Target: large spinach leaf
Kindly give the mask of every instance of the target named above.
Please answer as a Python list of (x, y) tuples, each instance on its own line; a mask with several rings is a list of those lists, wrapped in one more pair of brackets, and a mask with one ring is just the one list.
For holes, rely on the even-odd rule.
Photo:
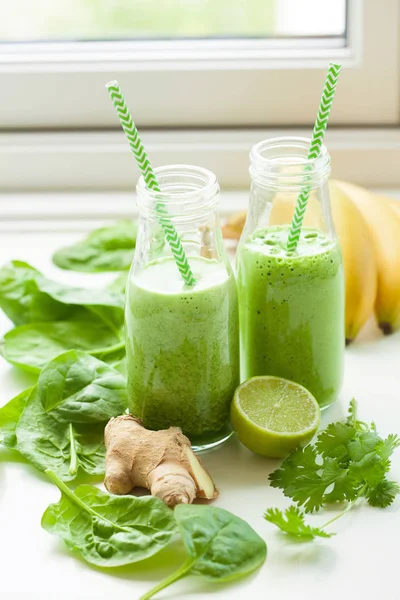
[(263, 564), (266, 558), (267, 548), (264, 541), (246, 522), (229, 512), (220, 508), (207, 506), (187, 505), (176, 506), (174, 513), (183, 542), (189, 555), (186, 561), (179, 570), (168, 577), (149, 592), (142, 596), (141, 600), (147, 600), (163, 589), (190, 573), (203, 575), (210, 580), (224, 582), (233, 580), (252, 572)]
[(53, 262), (59, 267), (63, 269), (88, 272), (99, 272), (125, 270), (129, 269), (134, 255), (134, 250), (136, 245), (137, 227), (137, 223), (127, 220), (123, 220), (111, 226), (98, 229), (92, 232), (83, 240), (71, 246), (62, 248), (54, 253), (53, 258)]
[(103, 362), (94, 357), (80, 351), (72, 350), (58, 356), (47, 364), (40, 375), (37, 388), (38, 397), (42, 406), (46, 412), (57, 410), (57, 415), (67, 423), (94, 423), (107, 421), (110, 417), (121, 414), (126, 410), (127, 402), (126, 380), (120, 373)]
[(124, 318), (124, 299), (123, 294), (107, 289), (88, 289), (66, 286), (47, 279), (38, 271), (26, 263), (19, 261), (13, 261), (9, 264), (0, 269), (0, 307), (13, 322), (17, 325), (40, 322), (74, 320), (102, 320), (111, 328), (117, 331), (122, 327)]
[(29, 397), (32, 392), (32, 388), (28, 388), (9, 401), (7, 404), (0, 408), (0, 443), (8, 448), (15, 449), (17, 444), (16, 429), (21, 415), (25, 407)]
[(60, 481), (56, 475), (50, 471), (46, 471), (51, 480), (58, 486), (61, 492), (61, 498), (59, 502), (48, 507), (42, 518), (42, 528), (61, 537), (69, 549), (76, 552), (89, 563), (104, 567), (114, 567), (136, 562), (154, 555), (167, 545), (176, 532), (176, 525), (172, 511), (160, 500), (153, 497), (111, 496), (92, 486), (86, 485), (80, 486), (73, 491)]
[(16, 430), (16, 449), (30, 462), (41, 471), (51, 468), (65, 481), (74, 479), (80, 467), (84, 472), (93, 475), (102, 475), (105, 470), (104, 423), (85, 424), (66, 422), (56, 410), (46, 414), (38, 398), (36, 387), (35, 391), (31, 394), (19, 420)]
[(103, 322), (99, 321), (62, 321), (27, 324), (19, 326), (8, 332), (0, 343), (0, 353), (10, 363), (25, 370), (38, 373), (48, 361), (69, 349), (78, 349), (93, 353), (101, 359), (107, 362), (116, 362), (124, 358), (125, 352), (124, 344), (117, 333), (112, 330)]
[(39, 470), (44, 471), (49, 468), (58, 473), (59, 477), (64, 480), (73, 480), (80, 469), (89, 474), (99, 475), (104, 473), (105, 465), (104, 427), (109, 419), (126, 411), (127, 401), (126, 380), (120, 373), (108, 365), (83, 352), (77, 351), (70, 351), (57, 357), (46, 366), (39, 377), (38, 383), (32, 390), (28, 390), (15, 398), (0, 410), (0, 428), (4, 445), (16, 449)]

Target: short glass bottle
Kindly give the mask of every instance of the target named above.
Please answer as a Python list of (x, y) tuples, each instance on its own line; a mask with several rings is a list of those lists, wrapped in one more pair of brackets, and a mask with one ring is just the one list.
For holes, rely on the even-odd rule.
[[(219, 222), (219, 187), (215, 174), (199, 167), (183, 165), (174, 165), (154, 169), (161, 192), (150, 190), (141, 177), (137, 186), (137, 200), (139, 211), (139, 226), (135, 256), (128, 280), (125, 313), (127, 357), (128, 391), (130, 409), (149, 429), (162, 429), (178, 425), (189, 438), (195, 450), (200, 451), (210, 449), (224, 442), (231, 434), (229, 422), (229, 410), (234, 391), (239, 382), (239, 341), (237, 292), (235, 278), (224, 247)], [(164, 204), (181, 240), (196, 281), (195, 285), (190, 287), (183, 282), (169, 247), (162, 235), (155, 206), (157, 201)]]
[[(315, 396), (321, 407), (328, 406), (336, 397), (342, 384), (345, 340), (344, 313), (344, 277), (341, 252), (331, 216), (328, 180), (330, 173), (330, 158), (324, 145), (318, 158), (313, 160), (306, 159), (310, 140), (302, 138), (276, 138), (261, 142), (253, 147), (250, 156), (251, 189), (248, 214), (237, 252), (238, 286), (240, 315), (242, 379), (263, 375), (274, 375), (302, 384)], [(288, 235), (298, 195), (306, 186), (311, 189), (299, 242), (295, 251), (287, 252)]]

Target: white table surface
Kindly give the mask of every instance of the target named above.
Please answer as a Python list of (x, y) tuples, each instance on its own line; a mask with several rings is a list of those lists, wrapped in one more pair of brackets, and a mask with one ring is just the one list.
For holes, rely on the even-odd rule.
[[(286, 507), (290, 503), (279, 490), (268, 487), (268, 474), (280, 464), (253, 455), (233, 439), (223, 448), (203, 458), (221, 492), (216, 504), (235, 513), (249, 522), (268, 544), (268, 559), (259, 571), (238, 583), (227, 586), (206, 584), (200, 577), (187, 577), (156, 596), (161, 600), (183, 599), (200, 600), (208, 596), (228, 600), (251, 599), (308, 600), (350, 600), (384, 598), (388, 600), (399, 600), (398, 572), (399, 568), (400, 500), (384, 510), (361, 505), (331, 527), (338, 534), (333, 539), (300, 544), (287, 540), (270, 524), (262, 518), (267, 507)], [(58, 500), (59, 492), (43, 475), (20, 460), (16, 455), (0, 448), (0, 598), (6, 600), (95, 600), (135, 600), (158, 581), (180, 565), (183, 556), (178, 551), (169, 557), (164, 553), (165, 568), (153, 570), (151, 559), (144, 563), (108, 571), (89, 566), (68, 551), (61, 540), (41, 529), (40, 520), (47, 505)], [(365, 421), (375, 420), (381, 435), (400, 431), (400, 332), (383, 339), (371, 323), (357, 342), (346, 351), (345, 379), (339, 401), (323, 414), (323, 424), (343, 417), (352, 396), (358, 400), (360, 417)], [(72, 274), (60, 271), (50, 264), (49, 256), (55, 248), (78, 239), (83, 234), (65, 230), (33, 232), (20, 231), (17, 225), (6, 227), (0, 234), (0, 264), (15, 257), (30, 262), (49, 276), (61, 281), (84, 285), (101, 286), (111, 278), (107, 275)], [(0, 405), (4, 404), (18, 392), (31, 384), (31, 378), (11, 367), (0, 358)], [(392, 478), (400, 481), (400, 451), (393, 461)], [(335, 511), (311, 517), (317, 525), (326, 521)], [(0, 328), (3, 333), (11, 324), (1, 315)]]

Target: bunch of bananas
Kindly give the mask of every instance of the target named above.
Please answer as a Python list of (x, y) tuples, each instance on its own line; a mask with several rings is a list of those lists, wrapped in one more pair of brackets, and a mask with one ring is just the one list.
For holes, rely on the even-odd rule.
[[(379, 326), (386, 335), (400, 328), (400, 202), (374, 194), (366, 189), (347, 182), (333, 180), (329, 183), (333, 219), (343, 253), (346, 287), (346, 340), (349, 344), (357, 335), (374, 311)], [(277, 195), (273, 202), (269, 220), (270, 224), (290, 223), (296, 199)], [(234, 214), (223, 227), (224, 238), (239, 239), (246, 217), (246, 212)], [(316, 198), (310, 197), (303, 225), (318, 227), (320, 220), (320, 208)]]

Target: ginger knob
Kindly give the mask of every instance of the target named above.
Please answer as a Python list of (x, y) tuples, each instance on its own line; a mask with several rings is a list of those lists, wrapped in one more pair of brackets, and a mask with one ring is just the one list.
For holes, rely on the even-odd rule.
[(178, 428), (172, 427), (166, 430), (152, 431), (145, 429), (139, 420), (130, 415), (122, 415), (109, 421), (105, 429), (106, 467), (105, 486), (110, 493), (121, 495), (130, 493), (135, 487), (143, 487), (150, 490), (151, 494), (159, 498), (172, 507), (181, 503), (192, 503), (195, 498), (215, 499), (219, 494), (210, 476), (192, 450), (189, 439)]

